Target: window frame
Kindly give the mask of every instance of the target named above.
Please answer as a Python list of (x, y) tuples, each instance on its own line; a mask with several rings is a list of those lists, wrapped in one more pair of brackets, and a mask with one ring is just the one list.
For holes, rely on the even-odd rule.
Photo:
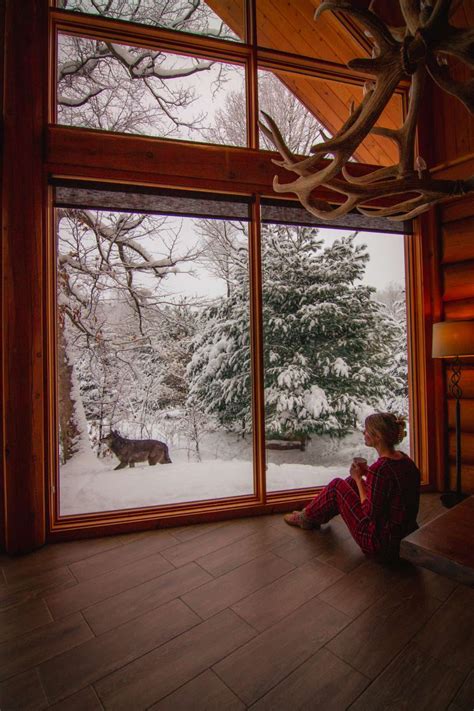
[[(280, 173), (285, 182), (289, 175), (271, 164), (272, 153), (258, 149), (258, 69), (279, 69), (362, 85), (367, 78), (345, 67), (307, 57), (299, 57), (256, 45), (255, 0), (247, 0), (247, 42), (238, 43), (56, 9), (50, 0), (49, 21), (49, 68), (47, 149), (44, 165), (46, 183), (55, 178), (104, 183), (211, 191), (231, 195), (244, 195), (252, 201), (249, 237), (251, 325), (253, 396), (252, 400), (254, 452), (254, 495), (170, 505), (59, 517), (57, 444), (56, 309), (56, 270), (55, 223), (52, 204), (52, 188), (48, 186), (44, 209), (46, 231), (45, 284), (46, 407), (45, 411), (47, 464), (48, 538), (54, 540), (83, 535), (92, 535), (283, 510), (307, 500), (318, 489), (265, 493), (265, 426), (264, 421), (262, 308), (260, 248), (260, 196), (275, 197), (271, 185), (273, 174)], [(245, 65), (247, 104), (247, 148), (241, 148), (122, 134), (55, 125), (57, 32), (110, 40), (136, 46), (157, 47), (169, 52), (199, 55)], [(430, 412), (429, 382), (432, 374), (426, 348), (426, 325), (423, 307), (429, 292), (430, 265), (427, 250), (428, 229), (425, 222), (418, 220), (414, 237), (405, 237), (405, 251), (409, 366), (410, 420), (412, 424), (412, 453), (422, 472), (424, 489), (433, 484), (427, 474), (431, 469), (433, 436), (428, 427)], [(172, 172), (158, 172), (154, 166), (166, 164), (166, 157), (172, 154), (180, 158)], [(403, 85), (398, 89), (406, 106), (407, 88)], [(225, 176), (217, 168), (224, 158), (227, 165)], [(178, 173), (187, 160), (191, 168), (183, 175)], [(354, 170), (367, 171), (367, 166), (354, 163)], [(202, 160), (208, 168), (207, 177), (202, 175)], [(140, 155), (138, 168), (132, 155)]]

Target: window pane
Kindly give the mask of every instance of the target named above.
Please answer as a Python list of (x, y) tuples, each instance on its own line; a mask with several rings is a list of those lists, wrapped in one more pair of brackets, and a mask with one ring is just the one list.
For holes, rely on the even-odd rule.
[[(245, 72), (243, 67), (194, 57), (173, 54), (78, 37), (72, 35), (58, 34), (58, 72), (57, 119), (59, 124), (112, 131), (222, 144), (215, 115), (223, 105), (229, 92), (236, 91), (244, 94)], [(245, 121), (241, 133), (241, 146), (246, 144)], [(245, 116), (245, 97), (243, 109)]]
[(233, 0), (230, 8), (220, 7), (221, 3), (216, 0), (209, 2), (190, 0), (135, 0), (56, 0), (56, 6), (61, 9), (84, 13), (178, 31), (188, 32), (205, 36), (237, 41), (241, 41), (243, 37), (244, 17), (244, 0)]
[(58, 211), (58, 363), (60, 470), (60, 511), (62, 515), (170, 504), (253, 494), (250, 349), (247, 228), (244, 223), (221, 220), (164, 217), (143, 214), (63, 208)]
[[(347, 476), (352, 456), (365, 456), (371, 463), (376, 458), (375, 451), (364, 447), (361, 431), (364, 419), (371, 411), (380, 410), (408, 416), (407, 352), (403, 237), (399, 235), (379, 235), (303, 227), (268, 225), (262, 231), (263, 301), (267, 469), (267, 489), (273, 491), (324, 485), (336, 476)], [(409, 454), (409, 440), (399, 446)]]
[[(301, 154), (308, 155), (313, 144), (321, 143), (323, 139), (318, 129), (322, 128), (326, 136), (331, 137), (337, 133), (348, 119), (351, 105), (358, 106), (363, 99), (363, 87), (338, 81), (332, 81), (289, 72), (277, 71), (273, 72), (261, 71), (259, 75), (259, 106), (274, 119), (290, 149)], [(398, 150), (393, 141), (383, 136), (368, 135), (353, 154), (354, 160), (372, 165), (389, 165), (398, 162)], [(384, 127), (395, 128), (401, 126), (403, 114), (401, 95), (395, 95), (390, 99), (377, 124)], [(275, 149), (265, 138), (261, 145), (265, 148)]]
[[(305, 154), (309, 152), (312, 145), (323, 140), (319, 132), (322, 128), (328, 134), (327, 127), (317, 120), (315, 116), (298, 98), (298, 82), (293, 81), (285, 83), (285, 79), (293, 75), (279, 73), (278, 75), (268, 71), (259, 70), (258, 74), (259, 102), (259, 108), (271, 116), (278, 126), (287, 145), (292, 152), (299, 154)], [(260, 145), (267, 150), (275, 150), (274, 146), (260, 130)]]

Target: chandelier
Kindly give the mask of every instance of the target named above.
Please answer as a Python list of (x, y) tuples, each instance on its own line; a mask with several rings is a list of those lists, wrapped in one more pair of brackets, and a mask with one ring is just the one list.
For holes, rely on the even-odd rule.
[[(373, 10), (373, 0), (367, 9), (362, 9), (349, 0), (324, 0), (315, 13), (315, 20), (326, 11), (349, 13), (366, 28), (364, 33), (373, 41), (372, 57), (350, 60), (348, 67), (374, 77), (364, 85), (364, 96), (358, 107), (351, 104), (349, 118), (331, 139), (322, 134), (323, 141), (312, 146), (310, 156), (301, 158), (290, 151), (273, 119), (263, 111), (264, 122), (260, 122), (261, 129), (283, 157), (272, 162), (298, 175), (291, 183), (282, 184), (275, 175), (273, 186), (275, 191), (294, 193), (305, 208), (316, 217), (328, 221), (347, 214), (355, 209), (367, 217), (386, 217), (392, 220), (402, 221), (418, 216), (443, 198), (462, 195), (474, 190), (474, 176), (464, 180), (446, 180), (433, 178), (423, 158), (415, 153), (416, 127), (426, 80), (429, 76), (442, 90), (451, 94), (461, 101), (470, 112), (474, 113), (474, 78), (463, 83), (452, 78), (446, 55), (450, 55), (474, 68), (474, 29), (454, 27), (449, 21), (454, 10), (459, 4), (452, 0), (398, 0), (405, 23), (403, 27), (392, 27), (383, 22)], [(398, 147), (398, 164), (379, 168), (361, 176), (351, 175), (349, 160), (369, 133), (391, 139)], [(400, 82), (407, 77), (411, 79), (406, 116), (403, 125), (397, 129), (383, 128), (375, 125)], [(334, 200), (343, 204), (335, 205), (314, 195), (315, 188), (322, 187), (340, 195)], [(375, 201), (388, 198), (391, 205), (380, 207)]]

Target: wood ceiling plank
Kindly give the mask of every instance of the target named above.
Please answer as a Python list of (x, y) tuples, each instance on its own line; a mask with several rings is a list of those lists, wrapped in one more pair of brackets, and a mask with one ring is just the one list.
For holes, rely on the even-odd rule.
[[(348, 116), (350, 103), (353, 99), (357, 105), (362, 100), (362, 89), (357, 86), (319, 80), (308, 77), (299, 77), (286, 73), (278, 73), (277, 75), (299, 99), (311, 113), (317, 117), (333, 135), (340, 128)], [(390, 140), (369, 135), (361, 145), (355, 156), (358, 161), (381, 165), (386, 165), (394, 162), (397, 158), (396, 148)], [(379, 124), (391, 128), (395, 128), (400, 125), (402, 113), (401, 108), (401, 97), (395, 97), (380, 119)]]
[[(314, 17), (314, 7), (309, 0), (295, 0), (283, 2), (279, 0), (264, 0), (257, 4), (257, 23), (264, 42), (259, 41), (260, 44), (282, 50), (285, 43), (288, 47), (288, 51), (346, 64), (349, 59), (360, 54), (360, 48), (350, 35), (341, 31), (340, 25), (335, 18), (328, 14), (323, 15), (315, 22)], [(278, 32), (277, 36), (270, 36), (262, 22), (263, 18), (277, 28)]]
[[(348, 102), (344, 101), (340, 94), (335, 93), (328, 82), (309, 82), (300, 78), (295, 81), (285, 79), (285, 84), (297, 95), (299, 99), (328, 130), (331, 134), (335, 134), (341, 126), (348, 115)], [(365, 146), (361, 146), (357, 154), (357, 158), (362, 162), (376, 164), (380, 164), (380, 155), (376, 150), (375, 153)]]

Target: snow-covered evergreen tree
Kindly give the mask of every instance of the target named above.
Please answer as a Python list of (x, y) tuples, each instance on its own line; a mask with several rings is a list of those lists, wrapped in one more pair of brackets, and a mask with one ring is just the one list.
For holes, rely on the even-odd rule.
[(390, 329), (393, 335), (393, 348), (392, 357), (388, 368), (389, 384), (384, 401), (384, 409), (408, 417), (409, 412), (408, 389), (408, 356), (406, 300), (405, 291), (400, 285), (391, 284), (383, 291), (375, 296), (383, 303), (387, 312), (387, 317), (391, 323)]
[[(354, 245), (354, 235), (336, 240), (329, 246), (323, 246), (314, 228), (272, 227), (264, 228), (262, 236), (264, 347), (266, 422), (267, 436), (304, 439), (314, 434), (344, 435), (355, 426), (361, 406), (377, 405), (386, 394), (392, 379), (388, 373), (394, 338), (389, 320), (380, 304), (372, 298), (374, 289), (360, 283), (369, 257), (365, 247)], [(248, 281), (242, 276), (230, 296), (208, 310), (203, 317), (204, 325), (194, 343), (194, 352), (189, 368), (191, 397), (209, 414), (213, 414), (228, 428), (250, 430), (250, 373)]]
[(244, 434), (251, 431), (251, 365), (249, 319), (249, 292), (248, 271), (241, 258), (234, 268), (233, 288), (228, 297), (207, 308), (202, 315), (192, 346), (193, 354), (188, 367), (189, 387), (188, 406), (201, 411), (209, 416), (214, 417), (219, 425)]

